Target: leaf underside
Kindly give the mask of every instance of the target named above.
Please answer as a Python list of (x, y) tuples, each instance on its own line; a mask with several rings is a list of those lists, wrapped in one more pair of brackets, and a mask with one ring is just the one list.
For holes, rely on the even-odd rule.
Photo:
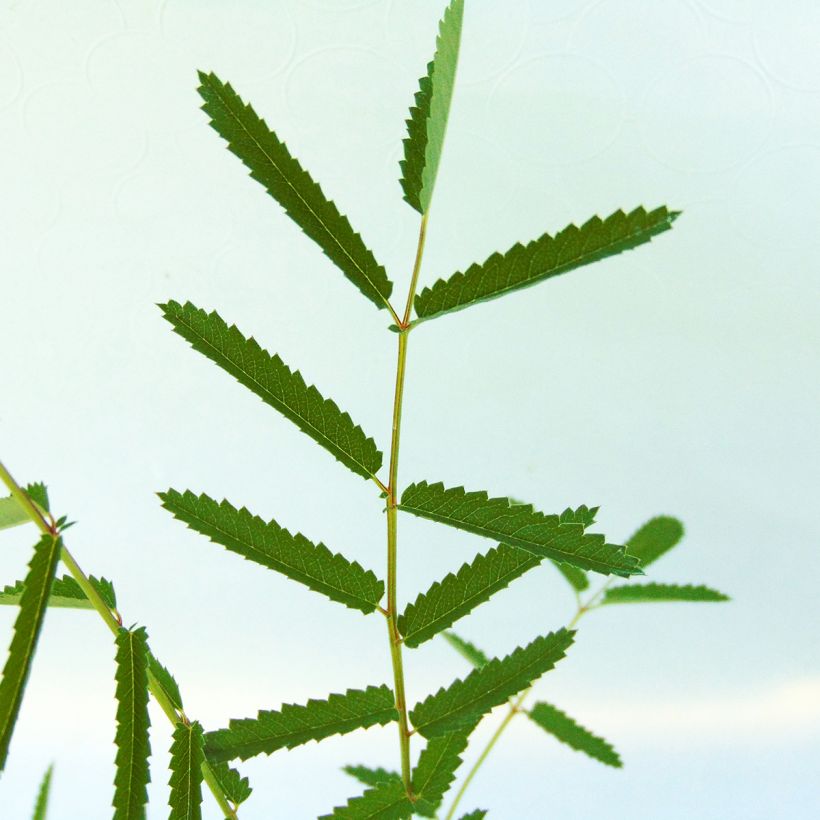
[(416, 804), (416, 813), (428, 817), (434, 817), (444, 797), (455, 778), (455, 774), (462, 762), (461, 754), (467, 749), (469, 737), (476, 725), (472, 724), (463, 729), (430, 739), (420, 756), (412, 774), (413, 793), (419, 798)]
[(117, 749), (114, 800), (114, 820), (134, 820), (145, 817), (145, 805), (148, 799), (147, 785), (150, 780), (149, 769), (150, 744), (149, 740), (147, 635), (143, 627), (132, 631), (121, 627), (116, 637), (116, 675), (117, 727), (115, 741)]
[(4, 769), (14, 728), (22, 703), (23, 696), (46, 611), (49, 593), (59, 559), (62, 541), (58, 538), (44, 534), (35, 546), (25, 580), (8, 655), (0, 681), (0, 773)]
[(563, 743), (607, 765), (618, 768), (622, 766), (620, 757), (615, 749), (604, 739), (595, 735), (553, 705), (543, 702), (539, 702), (527, 713), (531, 720)]
[(450, 573), (416, 598), (398, 618), (398, 628), (408, 647), (416, 647), (445, 629), (530, 569), (540, 564), (542, 559), (529, 551), (505, 544), (501, 544), (485, 554), (480, 554), (469, 564), (464, 564), (456, 574)]
[(39, 788), (34, 810), (32, 816), (32, 820), (46, 820), (51, 782), (53, 771), (53, 764), (46, 771)]
[(189, 491), (183, 493), (171, 489), (159, 495), (166, 509), (194, 530), (247, 559), (279, 572), (340, 603), (366, 613), (374, 611), (384, 593), (384, 584), (370, 571), (365, 570), (356, 562), (350, 562), (341, 555), (332, 553), (323, 543), (314, 544), (300, 534), (292, 534), (274, 521), (267, 522), (243, 508), (237, 509), (225, 500), (218, 503), (204, 494), (197, 496)]
[(243, 776), (235, 769), (229, 766), (224, 762), (219, 763), (211, 763), (210, 767), (224, 795), (237, 806), (249, 798), (253, 790), (250, 786), (248, 778)]
[(434, 58), (427, 66), (427, 74), (419, 80), (419, 90), (415, 95), (415, 106), (410, 108), (410, 118), (406, 121), (408, 137), (404, 141), (404, 160), (400, 162), (402, 175), (400, 180), (405, 200), (420, 213), (424, 213), (429, 209), (443, 147), (453, 90), (458, 59), (464, 5), (463, 0), (452, 0), (440, 21)]
[[(93, 606), (78, 583), (70, 575), (53, 579), (47, 606), (51, 607), (80, 609), (93, 609)], [(116, 596), (111, 582), (104, 578), (98, 579), (90, 575), (89, 580), (109, 608), (116, 608)], [(18, 581), (13, 585), (4, 587), (0, 594), (0, 605), (18, 605), (20, 601), (25, 586), (23, 581)]]
[(314, 740), (318, 741), (333, 735), (348, 733), (357, 729), (389, 723), (398, 719), (393, 693), (388, 686), (369, 686), (366, 690), (349, 690), (344, 694), (331, 694), (327, 700), (310, 700), (304, 705), (284, 704), (280, 710), (260, 711), (256, 718), (230, 720), (229, 728), (210, 732), (205, 735), (207, 759), (216, 762), (226, 761), (238, 758), (245, 759), (262, 753), (269, 754), (281, 748), (291, 748)]
[(452, 647), (475, 667), (479, 668), (485, 665), (490, 661), (486, 654), (472, 643), (462, 638), (451, 631), (447, 631), (441, 634)]
[(680, 585), (651, 583), (645, 584), (625, 585), (607, 590), (601, 604), (641, 603), (662, 602), (720, 602), (729, 600), (728, 596), (714, 589), (701, 585)]
[(310, 175), (290, 153), (287, 147), (256, 113), (249, 104), (245, 104), (228, 83), (223, 83), (215, 74), (199, 72), (200, 84), (198, 91), (204, 101), (203, 110), (209, 115), (212, 126), (228, 144), (228, 148), (249, 168), (251, 177), (261, 184), (286, 212), (358, 289), (379, 308), (386, 308), (393, 286), (384, 269), (365, 245), (359, 233), (354, 231), (349, 221), (325, 195)]
[(177, 334), (186, 339), (192, 347), (218, 365), (269, 405), (273, 407), (355, 473), (369, 479), (380, 469), (383, 457), (373, 441), (330, 399), (324, 399), (315, 386), (308, 386), (299, 372), (291, 370), (278, 355), (270, 355), (252, 338), (246, 338), (234, 325), (230, 326), (215, 312), (207, 313), (188, 302), (184, 305), (171, 301), (159, 306)]
[(426, 320), (536, 284), (544, 280), (647, 243), (655, 236), (669, 229), (679, 213), (663, 207), (647, 212), (642, 206), (628, 213), (619, 210), (604, 219), (595, 216), (580, 227), (570, 225), (554, 236), (547, 234), (524, 245), (518, 243), (504, 253), (495, 253), (482, 263), (474, 263), (463, 272), (459, 272), (426, 288), (415, 297), (414, 308), (420, 320)]
[(625, 553), (625, 547), (606, 543), (604, 535), (585, 533), (584, 528), (589, 508), (583, 507), (576, 511), (569, 510), (559, 515), (546, 515), (533, 509), (532, 505), (512, 504), (508, 498), (489, 498), (486, 492), (466, 492), (463, 487), (445, 489), (442, 483), (431, 484), (421, 482), (407, 486), (403, 494), (399, 508), (415, 515), (445, 524), (524, 549), (542, 558), (549, 558), (588, 570), (625, 577), (641, 573), (637, 559)]
[(0, 497), (0, 530), (21, 525), (31, 520), (27, 512), (13, 496)]
[(205, 761), (204, 752), (203, 731), (200, 724), (195, 721), (189, 725), (178, 723), (174, 729), (170, 765), (171, 774), (169, 779), (170, 791), (168, 803), (170, 807), (169, 820), (199, 820), (202, 816), (201, 806), (202, 800), (202, 765)]
[(362, 795), (354, 797), (347, 801), (346, 806), (336, 807), (331, 814), (321, 816), (318, 820), (405, 820), (413, 815), (414, 805), (408, 798), (402, 780), (397, 781), (387, 781), (366, 791)]
[(643, 525), (626, 543), (627, 552), (639, 560), (643, 568), (657, 560), (676, 545), (682, 539), (684, 532), (683, 524), (677, 519), (669, 516), (656, 516)]
[(485, 713), (528, 686), (562, 659), (573, 640), (574, 632), (563, 629), (537, 638), (525, 647), (520, 647), (502, 659), (493, 659), (484, 666), (473, 670), (465, 679), (458, 679), (416, 705), (410, 713), (411, 722), (420, 734), (428, 738), (439, 736), (472, 725)]

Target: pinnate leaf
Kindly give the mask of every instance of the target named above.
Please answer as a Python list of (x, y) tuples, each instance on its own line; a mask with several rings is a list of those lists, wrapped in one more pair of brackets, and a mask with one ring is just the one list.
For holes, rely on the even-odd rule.
[[(70, 576), (64, 576), (60, 578), (54, 578), (48, 600), (47, 605), (51, 607), (56, 607), (80, 609), (93, 609), (93, 606), (78, 583)], [(106, 604), (111, 608), (116, 608), (116, 596), (111, 582), (104, 578), (98, 579), (91, 575), (89, 579)], [(4, 587), (0, 594), (0, 605), (19, 605), (25, 586), (24, 581), (18, 581), (13, 585)]]
[(606, 543), (603, 535), (586, 533), (582, 522), (586, 516), (579, 513), (576, 520), (570, 521), (566, 513), (559, 515), (546, 515), (533, 509), (532, 505), (512, 504), (508, 498), (489, 498), (486, 492), (466, 492), (462, 487), (445, 489), (442, 483), (431, 484), (421, 482), (407, 487), (402, 496), (399, 508), (418, 516), (442, 523), (518, 547), (542, 558), (548, 558), (605, 574), (615, 574), (625, 577), (640, 573), (637, 559), (626, 554), (624, 547)]
[(327, 700), (310, 700), (304, 705), (284, 704), (280, 710), (260, 711), (256, 718), (231, 720), (228, 728), (210, 732), (205, 735), (207, 758), (215, 762), (227, 761), (237, 758), (245, 759), (260, 754), (270, 754), (281, 748), (291, 748), (312, 741), (376, 725), (383, 725), (398, 719), (393, 693), (388, 686), (369, 686), (366, 690), (349, 690), (344, 694), (331, 694)]
[(683, 524), (677, 519), (669, 516), (659, 516), (650, 520), (639, 529), (627, 542), (627, 550), (629, 554), (639, 559), (643, 568), (654, 562), (680, 542), (684, 532)]
[(443, 147), (456, 73), (464, 8), (464, 0), (451, 0), (440, 23), (434, 58), (428, 65), (426, 75), (419, 80), (419, 90), (415, 96), (415, 106), (410, 109), (410, 117), (407, 121), (408, 136), (404, 141), (404, 159), (400, 164), (402, 172), (401, 183), (406, 201), (420, 213), (425, 213), (430, 205)]
[(204, 752), (203, 730), (200, 724), (195, 721), (188, 725), (179, 722), (174, 729), (170, 765), (171, 776), (169, 781), (170, 793), (168, 802), (170, 807), (169, 820), (199, 820), (202, 816), (201, 806), (202, 800), (202, 765), (205, 761)]
[(496, 592), (506, 587), (510, 582), (541, 562), (541, 558), (526, 550), (503, 544), (485, 554), (477, 556), (472, 563), (463, 565), (456, 574), (450, 573), (418, 596), (414, 603), (409, 604), (398, 620), (398, 627), (408, 647), (415, 647), (430, 639), (480, 604), (486, 601)]
[(562, 659), (573, 640), (574, 632), (563, 629), (537, 638), (525, 647), (520, 647), (502, 659), (493, 659), (483, 667), (475, 669), (465, 679), (458, 679), (416, 705), (410, 713), (410, 719), (417, 731), (425, 737), (432, 738), (471, 726), (484, 714), (528, 686)]
[(8, 656), (0, 680), (0, 773), (4, 769), (14, 728), (19, 712), (44, 618), (51, 586), (59, 559), (62, 542), (59, 538), (47, 534), (42, 536), (35, 546), (21, 596)]
[(460, 637), (451, 631), (447, 631), (441, 634), (452, 647), (475, 667), (479, 668), (486, 665), (489, 661), (485, 653), (472, 643)]
[(211, 770), (215, 777), (223, 793), (230, 801), (236, 805), (240, 804), (248, 799), (253, 791), (249, 784), (248, 778), (243, 776), (235, 769), (229, 766), (226, 762), (210, 764)]
[(532, 721), (564, 743), (609, 766), (622, 767), (621, 759), (615, 749), (605, 740), (595, 735), (577, 723), (565, 713), (554, 706), (544, 702), (539, 702), (527, 713)]
[(326, 198), (320, 187), (289, 151), (287, 147), (256, 113), (249, 104), (245, 104), (228, 83), (223, 83), (215, 74), (199, 72), (200, 84), (198, 91), (204, 101), (203, 110), (209, 115), (212, 126), (228, 144), (228, 148), (246, 165), (252, 178), (259, 182), (306, 234), (318, 244), (321, 249), (356, 287), (379, 308), (386, 307), (393, 286), (382, 265), (378, 263), (357, 232), (353, 230), (347, 217), (341, 214), (334, 203)]
[(32, 816), (32, 820), (46, 820), (51, 783), (53, 772), (53, 764), (46, 771), (39, 788), (34, 810)]
[(475, 263), (445, 280), (439, 280), (431, 287), (426, 288), (415, 297), (414, 306), (419, 319), (425, 320), (495, 298), (649, 242), (655, 236), (669, 229), (679, 213), (663, 207), (647, 212), (642, 206), (628, 213), (619, 210), (604, 219), (595, 216), (580, 227), (570, 225), (554, 236), (547, 234), (524, 245), (518, 243), (504, 253), (495, 253), (482, 263)]
[(401, 779), (388, 781), (366, 791), (362, 795), (349, 799), (345, 806), (336, 807), (331, 814), (324, 815), (318, 820), (405, 820), (413, 815), (414, 804), (409, 799)]
[(436, 812), (455, 777), (456, 772), (462, 762), (461, 754), (467, 749), (469, 736), (475, 727), (474, 723), (466, 728), (430, 739), (421, 754), (412, 774), (413, 793), (418, 797), (416, 804), (416, 813), (428, 817), (436, 817)]
[(374, 611), (384, 592), (384, 585), (372, 572), (364, 570), (357, 562), (351, 562), (339, 554), (334, 554), (322, 543), (314, 544), (298, 532), (295, 536), (274, 521), (265, 522), (244, 508), (237, 509), (225, 500), (218, 503), (204, 494), (197, 496), (189, 491), (183, 493), (171, 489), (159, 495), (165, 508), (191, 528), (245, 558), (277, 571), (340, 603), (366, 613)]
[(116, 635), (116, 713), (117, 727), (115, 741), (117, 749), (114, 800), (114, 820), (134, 820), (145, 817), (145, 805), (147, 801), (147, 785), (150, 780), (149, 769), (150, 746), (149, 741), (147, 635), (144, 628), (133, 630), (121, 628)]
[(381, 467), (382, 456), (375, 444), (332, 400), (323, 398), (316, 387), (307, 385), (300, 373), (287, 367), (279, 356), (269, 354), (252, 338), (247, 338), (234, 326), (229, 326), (215, 311), (209, 314), (188, 302), (184, 305), (170, 301), (159, 306), (176, 332), (190, 343), (193, 348), (221, 367), (268, 404), (277, 410), (354, 472), (365, 478), (373, 476)]
[(702, 585), (681, 585), (650, 583), (646, 584), (625, 585), (607, 590), (601, 604), (668, 602), (678, 601), (683, 602), (720, 602), (729, 600), (728, 596), (718, 591)]

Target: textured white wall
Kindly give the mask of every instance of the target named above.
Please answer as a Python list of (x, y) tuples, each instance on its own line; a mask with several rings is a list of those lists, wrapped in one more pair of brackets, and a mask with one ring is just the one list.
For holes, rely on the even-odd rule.
[[(570, 752), (524, 723), (513, 728), (464, 804), (489, 807), (493, 818), (803, 818), (819, 800), (820, 666), (817, 650), (817, 372), (820, 191), (820, 5), (810, 1), (646, 0), (468, 0), (461, 65), (422, 277), (425, 283), (511, 244), (618, 207), (666, 203), (685, 210), (673, 231), (646, 248), (422, 327), (412, 335), (401, 474), (526, 498), (549, 511), (580, 503), (602, 504), (601, 529), (621, 540), (653, 513), (675, 513), (688, 525), (685, 545), (657, 566), (657, 580), (709, 583), (734, 595), (730, 606), (616, 607), (589, 617), (568, 660), (541, 683), (541, 693), (610, 738), (623, 753), (627, 768), (613, 772)], [(406, 286), (418, 225), (396, 182), (404, 116), (432, 48), (442, 1), (150, 2), (7, 0), (0, 2), (0, 271), (0, 343), (3, 353), (0, 455), (22, 480), (47, 480), (55, 507), (80, 522), (67, 537), (85, 570), (115, 578), (125, 618), (147, 626), (155, 652), (177, 673), (190, 713), (212, 729), (234, 717), (390, 677), (383, 626), (225, 553), (172, 521), (151, 493), (171, 485), (224, 495), (382, 571), (383, 525), (374, 492), (173, 335), (153, 304), (171, 297), (214, 308), (301, 370), (383, 444), (388, 437), (395, 338), (386, 323), (246, 175), (198, 111), (195, 68), (214, 69), (250, 99), (363, 233), (402, 291)], [(108, 817), (113, 773), (113, 646), (93, 612), (49, 614), (0, 794), (0, 817), (27, 818), (42, 769), (55, 760), (52, 818)], [(392, 763), (396, 752), (392, 726), (252, 761), (244, 767), (256, 788), (244, 818), (312, 818), (357, 791), (338, 767), (347, 762)], [(461, 631), (498, 654), (567, 620), (573, 600), (547, 567), (516, 583), (462, 625)], [(400, 592), (405, 599), (487, 545), (422, 522), (402, 520)], [(412, 698), (467, 670), (447, 648), (434, 641), (406, 658)], [(156, 712), (151, 817), (164, 817), (168, 726)], [(33, 532), (2, 533), (0, 582), (22, 574)], [(0, 611), (0, 632), (9, 635), (14, 611)]]

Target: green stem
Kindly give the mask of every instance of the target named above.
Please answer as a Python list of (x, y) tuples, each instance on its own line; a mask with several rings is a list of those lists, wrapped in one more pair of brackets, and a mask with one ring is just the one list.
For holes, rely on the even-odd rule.
[[(63, 542), (61, 550), (62, 561), (111, 632), (116, 635), (121, 627), (121, 619), (115, 615), (99, 594)], [(27, 512), (34, 523), (46, 534), (57, 535), (55, 525), (46, 520), (44, 515), (10, 474), (0, 461), (0, 478), (15, 498)], [(148, 669), (148, 686), (149, 690), (174, 727), (185, 718), (176, 709), (160, 683)], [(217, 781), (209, 764), (205, 761), (202, 765), (203, 776), (225, 817), (237, 820), (236, 811), (229, 804)]]

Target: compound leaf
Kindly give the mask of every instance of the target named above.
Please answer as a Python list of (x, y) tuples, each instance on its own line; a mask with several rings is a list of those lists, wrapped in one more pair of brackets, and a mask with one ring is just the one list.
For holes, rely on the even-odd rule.
[(431, 484), (421, 482), (407, 486), (403, 494), (399, 508), (418, 516), (442, 523), (518, 547), (542, 558), (546, 557), (584, 569), (627, 577), (634, 574), (641, 574), (637, 559), (626, 554), (624, 547), (606, 543), (603, 535), (584, 533), (585, 522), (588, 518), (588, 507), (579, 508), (585, 512), (566, 511), (560, 515), (548, 515), (535, 511), (531, 505), (513, 504), (506, 498), (489, 498), (486, 492), (466, 492), (463, 487), (445, 489), (442, 483)]
[(647, 212), (642, 206), (628, 213), (619, 210), (604, 219), (595, 216), (580, 227), (570, 225), (554, 236), (547, 234), (525, 245), (518, 243), (504, 253), (495, 253), (482, 263), (474, 263), (464, 272), (457, 272), (446, 280), (440, 279), (431, 287), (426, 288), (415, 297), (414, 306), (420, 321), (458, 310), (480, 302), (492, 299), (646, 243), (655, 236), (669, 229), (679, 213), (663, 207)]
[(203, 110), (209, 115), (212, 126), (228, 144), (228, 148), (246, 165), (252, 178), (261, 183), (286, 212), (358, 289), (379, 308), (386, 308), (393, 287), (384, 269), (365, 245), (359, 233), (353, 230), (347, 217), (340, 213), (335, 204), (325, 196), (320, 187), (289, 151), (287, 147), (256, 113), (250, 105), (244, 103), (229, 84), (222, 82), (215, 74), (199, 72), (200, 84), (198, 91), (204, 101)]
[(215, 777), (224, 795), (237, 806), (248, 799), (253, 791), (249, 784), (248, 778), (243, 776), (236, 770), (229, 766), (225, 762), (210, 764), (211, 770)]
[(532, 721), (564, 743), (607, 765), (618, 768), (622, 766), (620, 757), (614, 748), (605, 740), (593, 734), (556, 707), (544, 702), (539, 702), (527, 713)]
[(39, 788), (34, 810), (31, 820), (46, 820), (52, 775), (53, 773), (53, 764), (46, 771)]
[(188, 725), (179, 722), (174, 729), (170, 764), (170, 793), (168, 802), (170, 807), (169, 820), (200, 820), (201, 816), (202, 790), (201, 786), (203, 778), (202, 765), (205, 761), (204, 750), (203, 731), (200, 724), (195, 721)]
[(314, 544), (299, 533), (293, 535), (274, 521), (266, 522), (243, 508), (238, 510), (225, 500), (219, 503), (204, 494), (197, 496), (189, 491), (183, 493), (171, 489), (159, 495), (165, 508), (191, 528), (245, 558), (277, 571), (340, 603), (366, 613), (374, 611), (384, 592), (384, 585), (372, 572), (364, 570), (357, 562), (350, 562), (341, 555), (332, 553), (323, 543)]
[(441, 634), (452, 647), (475, 667), (479, 668), (486, 665), (489, 661), (485, 653), (470, 642), (460, 637), (451, 631), (447, 631)]
[(677, 544), (683, 536), (684, 532), (683, 524), (676, 518), (668, 516), (658, 516), (645, 523), (626, 543), (628, 553), (640, 560), (641, 564), (644, 568), (658, 559)]
[(679, 585), (650, 583), (646, 584), (626, 585), (606, 590), (602, 604), (609, 604), (680, 601), (689, 602), (720, 602), (729, 600), (728, 596), (718, 591), (702, 585)]
[(362, 795), (349, 799), (345, 806), (335, 808), (331, 814), (324, 815), (318, 820), (405, 820), (413, 815), (414, 805), (409, 799), (401, 779), (397, 781), (387, 781), (367, 790)]
[(323, 398), (315, 386), (308, 386), (299, 371), (293, 371), (276, 355), (269, 354), (252, 338), (247, 338), (234, 326), (229, 326), (215, 311), (209, 314), (188, 302), (184, 305), (171, 301), (160, 306), (175, 332), (187, 340), (192, 347), (225, 370), (269, 405), (275, 408), (355, 473), (369, 479), (381, 468), (382, 456), (375, 444), (332, 400)]
[(42, 536), (35, 546), (21, 596), (8, 656), (0, 680), (0, 772), (4, 769), (14, 728), (22, 702), (23, 694), (31, 669), (33, 658), (45, 615), (49, 593), (59, 559), (62, 541), (57, 537), (48, 534)]
[(145, 805), (147, 801), (147, 785), (150, 780), (149, 769), (150, 746), (149, 742), (147, 633), (143, 627), (132, 631), (121, 627), (116, 636), (116, 713), (117, 727), (115, 741), (117, 748), (114, 800), (114, 820), (134, 820), (145, 817)]
[[(70, 575), (53, 579), (52, 585), (47, 604), (51, 607), (82, 609), (93, 609), (93, 606), (78, 583)], [(111, 582), (104, 578), (98, 579), (91, 575), (89, 579), (106, 604), (111, 608), (116, 608), (116, 596)], [(24, 581), (18, 581), (13, 585), (4, 587), (0, 594), (0, 605), (19, 605), (25, 586)]]
[(472, 563), (463, 565), (456, 574), (450, 573), (418, 596), (414, 603), (409, 604), (398, 620), (398, 627), (408, 647), (416, 647), (451, 625), (512, 581), (540, 563), (542, 559), (529, 551), (505, 544), (501, 544), (485, 554), (477, 556)]
[(428, 65), (426, 75), (419, 80), (419, 90), (415, 95), (415, 106), (410, 108), (410, 117), (407, 121), (408, 137), (403, 141), (405, 158), (400, 164), (402, 173), (401, 182), (405, 200), (420, 213), (425, 213), (429, 208), (443, 147), (455, 79), (459, 51), (464, 5), (463, 0), (451, 0), (440, 22), (434, 58)]
[(365, 690), (349, 690), (343, 694), (331, 694), (327, 700), (310, 700), (304, 705), (284, 704), (280, 710), (260, 711), (256, 718), (230, 720), (229, 728), (205, 733), (206, 757), (215, 762), (228, 761), (236, 758), (247, 759), (260, 753), (269, 754), (281, 748), (291, 748), (315, 740), (320, 740), (336, 734), (345, 734), (360, 728), (367, 728), (376, 724), (383, 725), (398, 719), (393, 693), (387, 685), (369, 687)]
[(564, 657), (566, 651), (573, 641), (574, 632), (562, 628), (556, 632), (537, 638), (525, 647), (520, 647), (502, 659), (493, 659), (483, 667), (473, 670), (465, 679), (458, 679), (416, 705), (410, 713), (410, 718), (417, 731), (425, 737), (432, 738), (471, 726), (484, 714), (516, 693), (527, 687)]
[(421, 754), (412, 774), (413, 793), (419, 797), (416, 803), (416, 812), (427, 817), (436, 817), (436, 812), (455, 777), (455, 773), (462, 762), (461, 755), (467, 747), (469, 736), (476, 725), (472, 724), (463, 729), (430, 739)]

